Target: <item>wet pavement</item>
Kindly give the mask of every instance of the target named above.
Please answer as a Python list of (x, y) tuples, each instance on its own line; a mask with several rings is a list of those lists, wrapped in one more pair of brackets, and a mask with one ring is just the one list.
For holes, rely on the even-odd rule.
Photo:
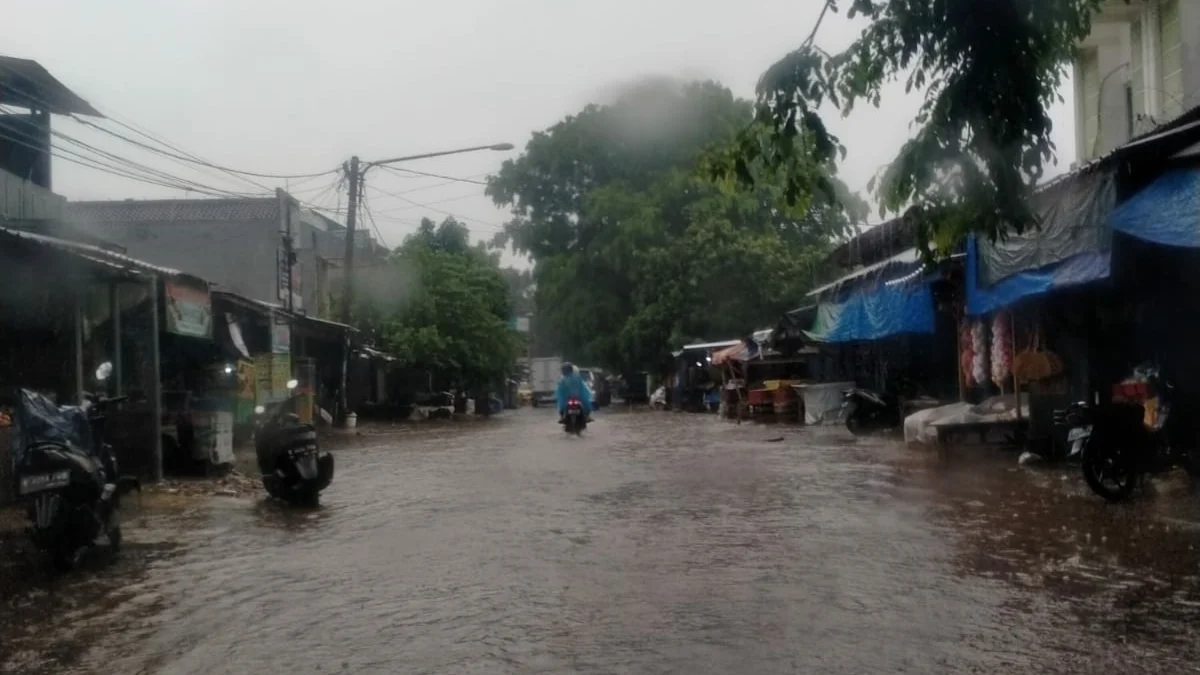
[(301, 513), (248, 497), (150, 498), (128, 518), (126, 549), (115, 560), (99, 551), (79, 571), (51, 581), (23, 558), (0, 565), (0, 673), (291, 673), (1097, 673), (1200, 673), (1200, 499), (1180, 477), (1165, 481), (1132, 504), (1112, 507), (1089, 494), (1074, 472), (1016, 466), (1015, 456), (994, 451), (958, 451), (946, 459), (883, 439), (854, 439), (839, 431), (729, 425), (706, 415), (604, 413), (583, 439), (565, 439), (545, 410), (522, 410), (488, 422), (426, 427), (364, 437), (337, 452), (338, 472), (321, 509)]

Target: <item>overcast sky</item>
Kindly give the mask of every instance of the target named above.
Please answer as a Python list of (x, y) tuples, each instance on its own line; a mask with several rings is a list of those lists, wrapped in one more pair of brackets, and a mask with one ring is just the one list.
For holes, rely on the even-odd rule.
[[(107, 115), (147, 131), (218, 164), (263, 173), (308, 173), (336, 167), (355, 153), (365, 160), (502, 142), (523, 146), (533, 131), (543, 129), (623, 83), (651, 74), (717, 80), (748, 98), (761, 71), (807, 36), (821, 4), (818, 0), (609, 0), (605, 2), (566, 0), (323, 1), (319, 0), (49, 0), (8, 4), (0, 30), (0, 53), (38, 60), (60, 80)], [(484, 196), (480, 184), (376, 171), (369, 176), (368, 198), (385, 242), (395, 246), (424, 214), (439, 219), (448, 212), (465, 219), (477, 237), (490, 237), (507, 217)], [(919, 102), (897, 86), (880, 110), (864, 106), (848, 118), (829, 120), (848, 147), (841, 177), (859, 191), (909, 135), (909, 124)], [(71, 199), (154, 198), (188, 196), (184, 191), (144, 184), (55, 160), (55, 191)], [(60, 119), (56, 129), (173, 174), (226, 190), (260, 192), (262, 188), (213, 171), (198, 172)], [(404, 164), (409, 169), (478, 181), (515, 153), (486, 152)], [(1075, 154), (1070, 91), (1054, 112), (1062, 172)], [(837, 14), (825, 20), (817, 42), (830, 51), (848, 43), (859, 28)], [(298, 196), (333, 208), (340, 203), (328, 177), (289, 185)], [(283, 180), (254, 179), (267, 187), (283, 186)]]

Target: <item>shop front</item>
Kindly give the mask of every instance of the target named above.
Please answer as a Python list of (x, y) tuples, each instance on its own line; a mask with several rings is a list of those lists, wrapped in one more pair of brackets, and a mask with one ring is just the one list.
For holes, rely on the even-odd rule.
[[(157, 425), (159, 410), (158, 314), (154, 310), (160, 279), (175, 273), (97, 247), (0, 227), (0, 385), (8, 402), (19, 387), (35, 390), (62, 404), (78, 404), (86, 391), (130, 398), (109, 416), (110, 439), (123, 469), (153, 479), (161, 477), (161, 450)], [(12, 438), (13, 409), (0, 410), (0, 502), (11, 500)], [(112, 375), (101, 384), (92, 375), (101, 363), (112, 363)]]

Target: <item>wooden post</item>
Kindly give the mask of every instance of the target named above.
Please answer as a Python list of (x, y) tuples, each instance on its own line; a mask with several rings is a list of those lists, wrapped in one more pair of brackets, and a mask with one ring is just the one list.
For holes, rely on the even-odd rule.
[(110, 282), (109, 289), (109, 296), (110, 318), (112, 330), (113, 352), (112, 356), (113, 372), (113, 396), (121, 396), (124, 390), (123, 383), (123, 353), (121, 319), (120, 292), (120, 286), (118, 282)]
[(148, 285), (150, 301), (151, 331), (150, 342), (151, 374), (149, 386), (150, 411), (152, 418), (153, 437), (152, 442), (153, 452), (152, 477), (157, 482), (163, 479), (162, 415), (161, 355), (158, 307), (160, 282), (157, 277), (151, 277)]
[(962, 338), (963, 328), (962, 316), (960, 315), (956, 323), (956, 337), (957, 351), (955, 356), (958, 378), (959, 402), (966, 402), (966, 374), (963, 370), (962, 366), (963, 342)]
[(1010, 367), (1013, 384), (1016, 410), (1016, 416), (1018, 421), (1022, 420), (1021, 405), (1021, 395), (1020, 382), (1015, 370), (1016, 343), (1017, 343), (1015, 332), (1015, 320), (1013, 317), (1013, 313), (1010, 309), (1009, 313), (1010, 323), (1010, 360), (1013, 367)]

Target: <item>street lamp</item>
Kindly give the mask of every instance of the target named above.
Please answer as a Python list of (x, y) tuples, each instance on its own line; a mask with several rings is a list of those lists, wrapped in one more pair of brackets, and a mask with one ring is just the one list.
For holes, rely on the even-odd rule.
[(352, 268), (353, 264), (357, 211), (365, 180), (365, 174), (370, 168), (402, 162), (481, 151), (511, 151), (515, 146), (511, 143), (504, 143), (477, 146), (405, 156), (362, 163), (357, 156), (352, 157), (345, 168), (348, 177), (349, 191), (344, 262), (344, 285), (343, 322), (349, 326), (352, 318), (353, 286)]

